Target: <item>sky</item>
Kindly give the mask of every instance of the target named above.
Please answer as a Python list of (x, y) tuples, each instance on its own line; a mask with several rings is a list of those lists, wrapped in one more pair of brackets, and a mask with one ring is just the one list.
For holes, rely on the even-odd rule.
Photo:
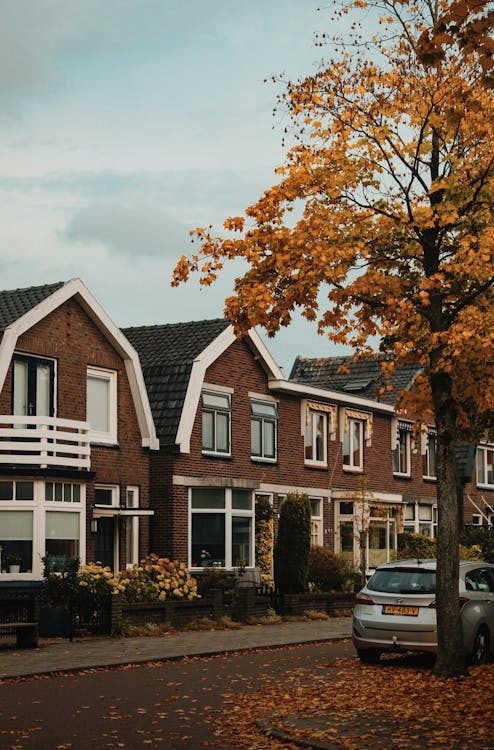
[[(264, 79), (283, 72), (291, 80), (315, 71), (324, 51), (314, 45), (314, 32), (329, 30), (331, 10), (328, 4), (319, 11), (317, 0), (14, 0), (0, 0), (0, 264), (3, 290), (80, 278), (118, 326), (159, 324), (222, 317), (224, 299), (231, 292), (235, 269), (227, 269), (215, 285), (203, 290), (195, 280), (174, 290), (170, 285), (172, 271), (180, 256), (191, 252), (189, 229), (210, 224), (220, 228), (226, 216), (239, 214), (277, 180), (273, 170), (284, 161), (282, 115), (272, 116), (278, 88)], [(266, 344), (288, 377), (295, 356), (326, 356), (340, 352), (316, 333), (315, 326), (298, 320)]]

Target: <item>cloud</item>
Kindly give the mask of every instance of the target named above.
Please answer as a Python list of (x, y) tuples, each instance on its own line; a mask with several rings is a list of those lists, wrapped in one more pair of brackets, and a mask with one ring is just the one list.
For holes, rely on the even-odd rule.
[(146, 257), (178, 258), (181, 253), (185, 252), (189, 243), (188, 229), (164, 213), (147, 207), (135, 208), (112, 204), (98, 204), (82, 209), (72, 217), (61, 237), (69, 242), (88, 243), (102, 243), (115, 253), (135, 258)]

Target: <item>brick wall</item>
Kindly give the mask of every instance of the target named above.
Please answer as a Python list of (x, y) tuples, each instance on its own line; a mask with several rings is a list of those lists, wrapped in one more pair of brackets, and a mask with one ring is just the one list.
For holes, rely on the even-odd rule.
[[(267, 376), (246, 342), (236, 341), (207, 369), (204, 382), (232, 388), (232, 412), (231, 457), (213, 457), (202, 455), (202, 424), (200, 406), (196, 415), (192, 433), (190, 454), (163, 455), (152, 459), (154, 467), (151, 494), (156, 511), (152, 541), (153, 550), (187, 561), (187, 491), (185, 487), (170, 485), (169, 475), (201, 477), (215, 477), (256, 480), (264, 485), (280, 486), (286, 491), (311, 488), (315, 496), (320, 489), (321, 497), (328, 493), (328, 488), (358, 492), (362, 474), (343, 470), (340, 434), (333, 440), (328, 440), (328, 467), (317, 468), (304, 465), (304, 441), (301, 432), (301, 399), (296, 396), (272, 393), (268, 388)], [(435, 483), (422, 480), (422, 458), (419, 448), (412, 455), (412, 478), (398, 478), (393, 475), (391, 445), (391, 417), (374, 414), (373, 444), (364, 448), (365, 477), (368, 490), (377, 493), (398, 493), (408, 497), (433, 499), (435, 495)], [(250, 460), (250, 392), (278, 398), (278, 455), (276, 463)], [(325, 501), (323, 526), (324, 542), (332, 546), (334, 525), (333, 504)], [(274, 500), (276, 508), (277, 497), (275, 492)]]
[[(74, 299), (70, 299), (39, 322), (19, 338), (15, 352), (49, 358), (55, 360), (55, 392), (56, 416), (67, 419), (86, 420), (86, 380), (87, 366), (91, 365), (117, 371), (118, 415), (118, 447), (91, 446), (91, 470), (96, 472), (95, 478), (87, 484), (87, 557), (91, 560), (94, 550), (94, 539), (89, 532), (89, 508), (94, 499), (94, 484), (119, 484), (122, 499), (127, 486), (132, 485), (139, 487), (141, 507), (149, 506), (149, 452), (141, 447), (141, 435), (123, 360), (91, 319)], [(12, 367), (10, 367), (0, 398), (0, 410), (8, 415), (12, 410)], [(149, 547), (149, 519), (140, 518), (140, 553), (146, 554)], [(121, 546), (122, 559), (126, 550)]]

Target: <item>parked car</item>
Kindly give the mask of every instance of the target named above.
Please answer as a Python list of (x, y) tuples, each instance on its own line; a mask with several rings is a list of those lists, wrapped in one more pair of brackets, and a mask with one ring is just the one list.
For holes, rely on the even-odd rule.
[[(363, 662), (377, 662), (382, 652), (411, 651), (437, 653), (437, 634), (435, 600), (436, 560), (401, 560), (380, 565), (357, 596), (354, 610), (352, 639), (358, 655)], [(460, 562), (459, 579), (459, 593), (466, 654), (473, 663), (485, 663), (494, 653), (494, 564), (475, 562)]]

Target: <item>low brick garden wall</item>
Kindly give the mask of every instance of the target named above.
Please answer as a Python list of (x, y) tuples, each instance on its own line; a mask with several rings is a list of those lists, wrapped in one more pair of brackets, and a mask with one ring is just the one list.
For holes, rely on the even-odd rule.
[[(251, 619), (264, 617), (271, 605), (271, 599), (268, 592), (259, 593), (254, 587), (239, 589), (235, 602), (230, 604), (224, 601), (222, 589), (214, 589), (210, 595), (190, 601), (174, 600), (160, 602), (126, 603), (117, 595), (111, 597), (112, 613), (112, 630), (118, 623), (123, 621), (135, 626), (166, 623), (179, 628), (195, 620), (206, 618), (215, 620), (227, 615), (240, 622), (247, 622)], [(331, 616), (341, 616), (350, 615), (353, 610), (355, 595), (341, 592), (327, 594), (313, 594), (285, 595), (282, 599), (282, 614), (287, 615), (301, 616), (308, 610), (323, 612)]]
[(322, 593), (292, 594), (285, 594), (282, 599), (283, 615), (303, 615), (303, 613), (310, 610), (324, 613), (330, 616), (346, 616), (352, 614), (355, 602), (355, 593), (335, 592), (333, 593)]

